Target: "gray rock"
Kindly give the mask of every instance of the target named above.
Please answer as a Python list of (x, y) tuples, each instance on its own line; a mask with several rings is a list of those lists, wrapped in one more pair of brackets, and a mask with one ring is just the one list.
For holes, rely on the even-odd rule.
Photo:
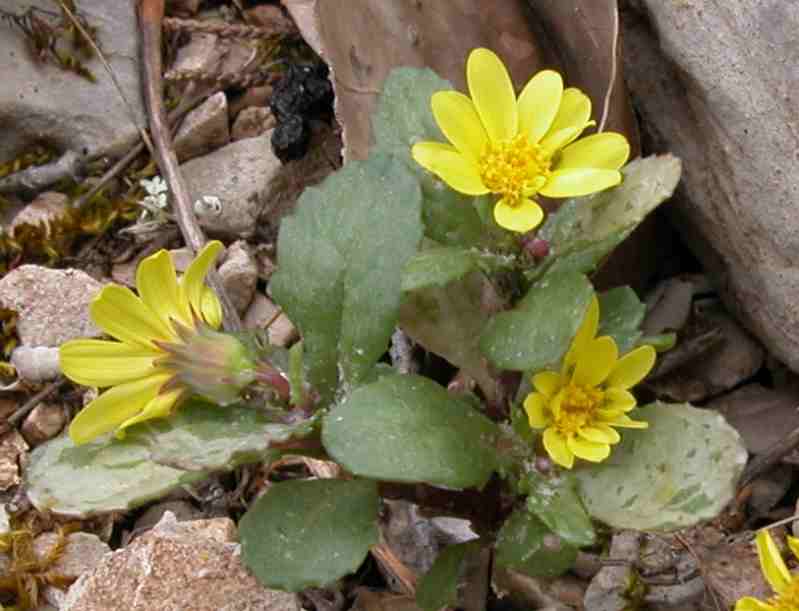
[(231, 130), (231, 139), (235, 141), (259, 136), (274, 128), (276, 124), (276, 120), (271, 111), (265, 107), (250, 106), (244, 109), (238, 114)]
[(244, 313), (253, 299), (258, 278), (258, 269), (253, 255), (246, 242), (240, 240), (230, 245), (227, 250), (225, 259), (218, 271), (227, 292), (236, 308), (240, 313)]
[(56, 436), (63, 428), (67, 420), (67, 414), (63, 405), (56, 403), (39, 403), (26, 418), (21, 427), (21, 432), (27, 443), (32, 447), (34, 447)]
[(23, 265), (13, 270), (0, 279), (0, 305), (18, 312), (17, 331), (23, 346), (57, 346), (67, 340), (82, 337), (97, 337), (102, 334), (89, 318), (89, 304), (103, 285), (82, 271), (73, 269), (56, 270), (34, 265)]
[(154, 527), (163, 517), (166, 512), (171, 512), (178, 522), (191, 521), (201, 519), (203, 516), (202, 512), (187, 501), (183, 500), (169, 500), (157, 503), (151, 506), (136, 520), (134, 530), (135, 533), (146, 531)]
[(15, 367), (18, 378), (27, 382), (38, 383), (53, 380), (59, 376), (61, 372), (58, 348), (47, 346), (19, 346), (13, 350), (10, 359), (11, 364)]
[(796, 87), (799, 58), (799, 3), (776, 0), (685, 0), (677, 3), (657, 0), (628, 0), (622, 21), (625, 56), (624, 74), (643, 118), (643, 126), (657, 150), (669, 150), (683, 159), (682, 195), (668, 205), (685, 242), (709, 270), (728, 308), (779, 358), (799, 372), (799, 312), (796, 296), (799, 291), (799, 269), (795, 263), (799, 245), (799, 218), (795, 212), (799, 194), (799, 140)]
[(718, 395), (739, 385), (753, 376), (762, 366), (765, 354), (761, 345), (728, 314), (715, 306), (703, 309), (697, 306), (697, 317), (704, 328), (717, 329), (722, 339), (718, 346), (713, 347), (707, 353), (646, 384), (659, 395), (668, 397), (676, 401), (696, 402)]
[(301, 611), (295, 594), (264, 589), (240, 562), (240, 547), (235, 541), (235, 525), (227, 518), (178, 523), (169, 511), (155, 528), (137, 539), (128, 546), (106, 556), (95, 570), (82, 576), (70, 589), (61, 607), (61, 611), (106, 611), (112, 609), (125, 609), (129, 611), (220, 611)]
[(799, 412), (796, 408), (799, 404), (799, 391), (788, 389), (772, 390), (757, 384), (749, 384), (710, 402), (707, 407), (717, 410), (740, 434), (748, 451), (753, 454), (762, 453), (775, 443), (783, 439), (788, 432), (799, 427)]
[[(0, 72), (3, 76), (3, 85), (0, 89), (0, 124), (3, 134), (0, 144), (0, 159), (10, 159), (36, 142), (47, 141), (60, 150), (70, 150), (90, 157), (121, 154), (139, 137), (134, 120), (140, 125), (145, 125), (145, 116), (141, 96), (138, 56), (139, 38), (134, 4), (126, 0), (82, 0), (78, 5), (80, 12), (97, 31), (97, 38), (135, 115), (131, 117), (108, 73), (96, 57), (85, 63), (98, 80), (94, 84), (75, 74), (48, 63), (37, 62), (32, 55), (27, 42), (19, 30), (12, 28), (7, 20), (0, 21)], [(0, 0), (0, 9), (18, 14), (32, 6), (52, 11), (54, 6), (50, 0)]]
[(174, 143), (176, 155), (181, 162), (206, 154), (229, 143), (230, 139), (227, 99), (225, 93), (220, 91), (208, 98), (186, 116), (175, 136)]
[(210, 154), (187, 162), (181, 166), (194, 202), (204, 196), (217, 196), (222, 204), (220, 213), (216, 215), (202, 215), (199, 224), (213, 236), (232, 239), (249, 237), (254, 235), (256, 222), (266, 203), (266, 198), (271, 183), (281, 171), (280, 161), (273, 154), (270, 142), (270, 133), (260, 137), (243, 140), (230, 144)]

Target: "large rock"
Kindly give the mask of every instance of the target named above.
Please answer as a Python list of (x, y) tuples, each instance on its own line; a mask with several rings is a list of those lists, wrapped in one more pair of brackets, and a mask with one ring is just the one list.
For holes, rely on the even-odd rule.
[(74, 269), (56, 270), (34, 265), (23, 265), (13, 270), (0, 279), (0, 305), (18, 312), (17, 332), (23, 346), (57, 346), (67, 340), (82, 337), (97, 337), (102, 334), (89, 318), (89, 304), (93, 298), (104, 286), (82, 271)]
[(106, 556), (95, 570), (82, 576), (70, 589), (60, 611), (107, 611), (121, 609), (128, 611), (218, 611), (223, 609), (241, 611), (301, 611), (296, 595), (264, 589), (241, 564), (239, 546), (235, 541), (235, 525), (227, 518), (178, 523), (168, 511), (156, 527), (126, 547)]
[(267, 202), (268, 187), (281, 171), (281, 164), (272, 152), (269, 133), (264, 136), (237, 141), (209, 154), (184, 163), (181, 167), (194, 202), (204, 196), (214, 196), (220, 199), (221, 206), (219, 213), (200, 216), (200, 223), (211, 235), (231, 239), (251, 237), (254, 233), (257, 219)]
[(799, 199), (799, 115), (796, 65), (799, 61), (799, 4), (780, 0), (684, 0), (676, 3), (657, 0), (627, 0), (622, 21), (625, 46), (625, 73), (644, 120), (644, 127), (656, 150), (669, 150), (683, 159), (683, 190), (669, 206), (685, 242), (709, 269), (727, 305), (771, 351), (795, 371), (799, 371), (799, 271), (795, 256), (799, 249), (799, 216), (796, 212)]
[[(110, 77), (96, 57), (84, 63), (98, 80), (94, 84), (72, 72), (64, 70), (52, 64), (36, 61), (23, 34), (6, 20), (0, 20), (0, 72), (4, 80), (0, 90), (0, 160), (9, 160), (36, 142), (49, 142), (58, 150), (70, 150), (90, 157), (123, 153), (138, 136), (134, 119), (141, 125), (146, 124), (141, 96), (138, 42), (139, 38), (134, 3), (127, 0), (81, 0), (78, 4), (79, 11), (96, 30), (97, 39), (117, 78), (134, 114), (132, 118)], [(37, 7), (48, 11), (59, 10), (51, 0), (0, 0), (0, 9), (19, 15), (30, 7)]]

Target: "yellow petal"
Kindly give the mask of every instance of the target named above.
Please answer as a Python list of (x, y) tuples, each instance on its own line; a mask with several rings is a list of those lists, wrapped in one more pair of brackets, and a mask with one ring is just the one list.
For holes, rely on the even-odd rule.
[(145, 305), (156, 314), (167, 327), (172, 328), (171, 319), (177, 319), (185, 325), (191, 325), (192, 321), (188, 309), (187, 304), (183, 304), (180, 298), (180, 291), (173, 262), (169, 253), (162, 249), (156, 253), (144, 259), (139, 265), (137, 271), (136, 282), (138, 293)]
[(547, 428), (543, 435), (543, 444), (548, 454), (554, 462), (566, 468), (572, 468), (574, 461), (574, 455), (568, 448), (566, 440), (553, 428)]
[(473, 103), (467, 96), (455, 91), (440, 91), (433, 95), (431, 101), (432, 110), (436, 121), (444, 134), (459, 152), (476, 164), (488, 142), (488, 137)]
[(182, 291), (183, 299), (197, 316), (201, 316), (203, 312), (203, 299), (206, 291), (205, 278), (215, 259), (224, 246), (221, 242), (215, 240), (207, 243), (193, 260), (180, 280), (180, 286)]
[(528, 395), (524, 402), (524, 408), (528, 416), (530, 426), (535, 429), (542, 429), (548, 426), (551, 422), (551, 418), (546, 406), (547, 402), (546, 398), (539, 393), (533, 392)]
[(221, 304), (215, 292), (207, 286), (203, 292), (202, 303), (202, 316), (206, 323), (215, 329), (219, 329), (222, 323), (223, 316)]
[(570, 436), (567, 440), (568, 448), (575, 456), (593, 462), (600, 462), (606, 459), (610, 454), (610, 446), (605, 443), (598, 443), (580, 438), (576, 436)]
[(781, 555), (779, 550), (767, 530), (761, 530), (757, 535), (755, 540), (761, 567), (764, 576), (776, 593), (780, 593), (791, 580), (791, 575)]
[(575, 168), (594, 168), (610, 170), (618, 170), (625, 164), (629, 157), (630, 147), (626, 138), (622, 134), (611, 132), (605, 132), (591, 135), (572, 143), (562, 150), (560, 158), (555, 167), (556, 171)]
[(545, 157), (552, 157), (558, 151), (576, 138), (581, 133), (582, 128), (571, 127), (559, 130), (548, 135), (541, 141), (540, 146)]
[(509, 205), (504, 197), (498, 201), (494, 208), (494, 217), (497, 224), (505, 229), (519, 233), (525, 233), (533, 229), (539, 225), (543, 219), (544, 215), (542, 208), (535, 202), (529, 199), (522, 199), (515, 205)]
[(590, 119), (591, 111), (591, 102), (590, 98), (577, 88), (566, 88), (563, 93), (558, 111), (551, 125), (547, 134), (547, 138), (551, 135), (564, 130), (574, 130), (576, 133), (575, 138), (591, 123)]
[(581, 438), (585, 440), (603, 444), (615, 444), (619, 442), (621, 438), (618, 432), (609, 426), (597, 422), (594, 426), (584, 427), (581, 428), (578, 433)]
[(499, 57), (488, 49), (478, 48), (471, 52), (467, 61), (467, 81), (470, 95), (490, 140), (496, 142), (513, 138), (518, 132), (518, 113), (515, 93), (509, 74)]
[(78, 339), (66, 342), (59, 347), (59, 360), (62, 372), (70, 379), (80, 384), (88, 386), (107, 387), (146, 377), (154, 372), (152, 363), (161, 353), (154, 350), (119, 342), (90, 339)]
[(415, 161), (440, 178), (456, 191), (469, 195), (481, 195), (489, 192), (480, 178), (477, 166), (471, 161), (460, 153), (452, 146), (434, 142), (422, 142), (415, 144), (412, 148), (412, 155)]
[(148, 348), (152, 348), (151, 339), (170, 340), (174, 338), (172, 330), (129, 289), (115, 284), (111, 284), (104, 287), (93, 300), (90, 306), (90, 314), (93, 321), (107, 334), (123, 342)]
[(545, 371), (535, 374), (532, 379), (532, 382), (535, 389), (545, 397), (553, 397), (562, 385), (562, 379), (559, 373), (549, 371)]
[(74, 443), (78, 445), (88, 442), (99, 436), (111, 431), (124, 422), (139, 413), (157, 394), (160, 387), (170, 378), (170, 374), (159, 374), (146, 377), (138, 380), (115, 386), (104, 392), (81, 410), (73, 420), (69, 428), (69, 434)]
[(608, 377), (606, 384), (609, 387), (618, 387), (624, 389), (630, 388), (634, 386), (644, 379), (654, 366), (656, 358), (656, 352), (653, 347), (648, 345), (636, 348), (619, 359), (615, 367)]
[(621, 414), (611, 421), (607, 420), (605, 423), (613, 427), (621, 428), (640, 429), (648, 429), (649, 423), (645, 421), (635, 421), (625, 414)]
[(518, 99), (519, 127), (519, 133), (525, 133), (531, 143), (537, 143), (548, 132), (559, 109), (563, 93), (563, 81), (560, 74), (552, 70), (543, 70), (534, 75), (524, 88)]
[(751, 597), (745, 597), (738, 600), (733, 611), (775, 611), (775, 607), (771, 605)]
[(787, 543), (793, 554), (795, 558), (799, 559), (799, 539), (789, 535), (786, 538)]
[(572, 341), (570, 348), (564, 359), (564, 370), (575, 364), (579, 355), (584, 352), (589, 343), (595, 338), (598, 327), (600, 314), (598, 298), (594, 294), (585, 314), (582, 322), (575, 336)]
[(548, 181), (540, 191), (541, 195), (554, 198), (577, 197), (594, 193), (618, 185), (621, 181), (621, 173), (615, 170), (611, 170), (588, 168), (570, 168), (572, 169), (556, 170), (551, 174)]
[(147, 420), (162, 418), (169, 416), (175, 405), (185, 391), (181, 388), (177, 388), (152, 398), (140, 413), (120, 424), (119, 428), (116, 434), (118, 438), (124, 437), (124, 431), (129, 427)]
[(628, 391), (618, 387), (607, 388), (604, 395), (605, 402), (603, 405), (604, 409), (611, 410), (615, 412), (622, 413), (629, 411), (635, 408), (637, 402), (634, 396)]
[(575, 384), (595, 387), (602, 383), (613, 369), (618, 357), (618, 349), (615, 342), (611, 337), (604, 336), (588, 342), (584, 349), (577, 356), (577, 361), (572, 380)]

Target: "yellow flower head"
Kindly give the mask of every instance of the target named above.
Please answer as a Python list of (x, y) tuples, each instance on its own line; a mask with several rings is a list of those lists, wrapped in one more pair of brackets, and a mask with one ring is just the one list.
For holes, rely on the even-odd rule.
[(493, 210), (496, 223), (509, 230), (522, 233), (535, 228), (543, 220), (543, 210), (533, 199), (536, 194), (554, 198), (584, 196), (621, 183), (620, 169), (629, 157), (629, 144), (622, 134), (608, 132), (592, 135), (575, 142), (584, 129), (592, 125), (590, 99), (577, 88), (564, 89), (561, 75), (551, 69), (538, 72), (526, 85), (517, 100), (509, 74), (499, 58), (491, 50), (479, 48), (472, 51), (467, 61), (467, 79), (470, 98), (456, 91), (439, 91), (432, 96), (431, 105), (436, 122), (450, 143), (422, 142), (412, 146), (412, 156), (419, 164), (438, 176), (456, 191), (469, 195), (497, 194), (501, 196)]
[[(762, 572), (776, 594), (765, 603), (751, 597), (745, 597), (736, 602), (735, 611), (799, 611), (799, 577), (790, 573), (776, 545), (767, 530), (761, 530), (756, 537), (756, 544)], [(795, 557), (799, 560), (799, 539), (788, 536), (787, 542)]]
[(535, 391), (530, 393), (523, 404), (532, 428), (544, 429), (543, 440), (546, 451), (555, 462), (566, 468), (572, 468), (575, 457), (598, 463), (610, 455), (610, 446), (620, 441), (620, 435), (614, 428), (646, 428), (649, 423), (633, 420), (626, 414), (636, 407), (636, 399), (628, 390), (642, 380), (655, 364), (655, 350), (650, 346), (638, 347), (619, 359), (617, 345), (610, 336), (596, 337), (599, 320), (599, 301), (594, 297), (591, 304), (566, 356), (560, 372), (546, 371), (534, 375), (532, 380)]
[(206, 274), (223, 245), (216, 240), (207, 244), (192, 262), (181, 279), (177, 279), (172, 259), (167, 251), (161, 250), (143, 260), (137, 270), (138, 297), (128, 288), (113, 283), (104, 287), (91, 303), (90, 314), (96, 325), (117, 341), (86, 339), (71, 340), (62, 345), (59, 352), (61, 369), (68, 378), (80, 384), (99, 387), (112, 387), (87, 405), (73, 420), (69, 429), (70, 438), (77, 444), (85, 443), (116, 428), (119, 436), (128, 426), (150, 419), (168, 416), (180, 400), (191, 393), (174, 367), (174, 348), (185, 344), (203, 324), (218, 329), (222, 319), (221, 306), (215, 294), (204, 282)]

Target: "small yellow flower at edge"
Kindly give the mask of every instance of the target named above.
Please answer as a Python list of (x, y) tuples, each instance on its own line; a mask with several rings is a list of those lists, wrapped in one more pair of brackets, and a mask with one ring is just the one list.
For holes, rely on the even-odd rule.
[(223, 245), (216, 240), (207, 244), (193, 261), (179, 281), (169, 252), (162, 250), (144, 259), (138, 267), (136, 280), (138, 296), (126, 287), (114, 284), (106, 285), (90, 304), (90, 317), (104, 332), (118, 341), (79, 339), (66, 342), (59, 348), (61, 370), (70, 379), (85, 386), (110, 387), (80, 411), (70, 425), (69, 435), (76, 444), (82, 444), (115, 429), (120, 437), (125, 428), (146, 420), (168, 416), (181, 400), (191, 393), (170, 365), (170, 347), (183, 345), (202, 323), (217, 329), (222, 321), (221, 306), (215, 294), (204, 282), (205, 276)]
[[(768, 532), (764, 530), (758, 533), (756, 537), (756, 544), (762, 572), (776, 594), (767, 601), (763, 602), (751, 597), (745, 597), (736, 602), (735, 611), (799, 611), (799, 575), (791, 575), (776, 545)], [(788, 536), (787, 543), (796, 558), (799, 559), (799, 539)]]
[(599, 303), (595, 296), (566, 355), (560, 372), (546, 371), (535, 374), (532, 379), (535, 390), (526, 397), (524, 405), (531, 427), (535, 429), (544, 429), (543, 438), (544, 447), (554, 462), (566, 468), (573, 468), (575, 457), (598, 463), (610, 456), (610, 446), (620, 441), (620, 435), (614, 428), (647, 428), (648, 423), (631, 419), (627, 414), (638, 405), (635, 398), (628, 390), (642, 380), (654, 366), (656, 354), (652, 346), (641, 346), (619, 358), (617, 345), (610, 336), (596, 337), (599, 320)]
[(431, 105), (436, 122), (450, 143), (422, 142), (412, 146), (412, 157), (421, 165), (439, 177), (456, 191), (469, 195), (498, 194), (500, 198), (494, 208), (495, 221), (502, 227), (515, 232), (524, 233), (538, 226), (543, 218), (543, 210), (533, 199), (536, 194), (553, 198), (575, 197), (591, 194), (619, 184), (622, 178), (619, 170), (629, 158), (629, 144), (623, 135), (610, 132), (595, 134), (576, 141), (584, 129), (592, 125), (590, 99), (577, 88), (564, 89), (561, 75), (551, 69), (538, 72), (526, 85), (517, 99), (508, 72), (499, 58), (490, 49), (478, 48), (470, 53), (466, 67), (468, 88), (471, 98), (455, 91), (439, 91), (432, 96)]

